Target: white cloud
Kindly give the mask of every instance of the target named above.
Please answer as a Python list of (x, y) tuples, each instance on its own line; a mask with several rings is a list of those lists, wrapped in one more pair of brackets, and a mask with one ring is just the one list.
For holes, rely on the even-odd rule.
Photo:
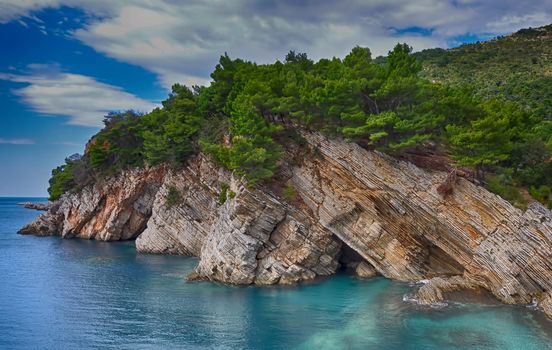
[(0, 4), (0, 23), (6, 23), (14, 19), (30, 15), (31, 12), (39, 10), (48, 7), (59, 6), (60, 1), (56, 0), (3, 0)]
[(409, 41), (417, 50), (444, 44), (440, 38), (423, 37), (418, 35), (408, 35), (398, 38), (389, 30), (390, 26), (411, 25), (404, 17), (416, 18), (410, 12), (420, 12), (417, 8), (406, 9), (407, 14), (392, 18), (384, 2), (380, 5), (382, 12), (374, 16), (372, 10), (377, 9), (378, 3), (371, 6), (347, 0), (336, 9), (335, 5), (325, 4), (301, 8), (294, 3), (280, 4), (273, 8), (261, 2), (247, 1), (224, 2), (220, 1), (193, 1), (178, 5), (167, 2), (156, 2), (154, 7), (149, 1), (134, 1), (132, 5), (122, 7), (111, 17), (92, 22), (74, 33), (75, 37), (98, 51), (116, 59), (138, 65), (156, 73), (162, 85), (168, 88), (172, 83), (205, 84), (209, 74), (216, 64), (219, 56), (225, 52), (234, 57), (239, 57), (263, 63), (281, 59), (291, 49), (307, 53), (314, 58), (344, 56), (355, 45), (369, 45), (376, 54), (384, 54), (398, 41)]
[(118, 87), (100, 82), (89, 76), (60, 72), (56, 66), (30, 65), (31, 72), (27, 74), (10, 74), (0, 73), (0, 79), (29, 85), (15, 89), (14, 93), (35, 111), (45, 115), (68, 117), (68, 124), (96, 127), (100, 126), (104, 116), (109, 112), (130, 109), (146, 112), (157, 106), (153, 103), (142, 99), (125, 91)]
[[(369, 46), (375, 55), (385, 54), (397, 42), (407, 42), (417, 50), (437, 46), (444, 47), (456, 37), (468, 33), (477, 35), (504, 34), (523, 27), (543, 25), (552, 22), (552, 2), (539, 0), (419, 0), (415, 1), (393, 0), (319, 0), (287, 0), (273, 1), (251, 0), (190, 0), (186, 1), (164, 0), (89, 1), (81, 0), (3, 0), (0, 10), (0, 23), (26, 16), (30, 18), (37, 9), (64, 5), (81, 8), (91, 16), (82, 28), (70, 34), (96, 50), (112, 58), (140, 66), (157, 74), (162, 85), (168, 88), (172, 83), (205, 84), (220, 54), (227, 52), (233, 57), (239, 57), (264, 63), (283, 57), (291, 49), (307, 53), (313, 58), (344, 56), (355, 45)], [(427, 28), (431, 34), (425, 36), (407, 28)]]
[(488, 23), (487, 26), (489, 30), (502, 33), (511, 31), (514, 27), (516, 29), (522, 27), (526, 28), (529, 27), (537, 27), (548, 24), (552, 21), (552, 17), (550, 13), (541, 12), (532, 13), (523, 15), (508, 14), (495, 21)]
[(35, 143), (33, 140), (29, 139), (12, 139), (0, 138), (0, 144), (19, 145), (30, 145)]

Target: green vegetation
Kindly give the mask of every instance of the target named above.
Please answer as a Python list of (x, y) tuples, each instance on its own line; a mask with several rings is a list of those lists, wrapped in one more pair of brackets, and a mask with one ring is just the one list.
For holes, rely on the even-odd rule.
[(58, 199), (61, 195), (75, 187), (75, 185), (72, 173), (72, 163), (66, 161), (66, 164), (60, 166), (52, 170), (52, 176), (49, 181), (49, 186), (48, 190), (49, 196), (49, 200), (54, 200)]
[(487, 180), (487, 188), (492, 192), (494, 192), (518, 207), (525, 208), (527, 204), (527, 200), (523, 196), (520, 191), (519, 188), (512, 184), (511, 177), (507, 174), (497, 175), (489, 176)]
[(58, 167), (52, 170), (52, 176), (49, 181), (48, 194), (49, 192), (49, 200), (53, 201), (59, 198), (63, 194), (67, 192), (81, 188), (94, 181), (88, 162), (82, 159), (81, 155), (75, 154), (65, 159), (65, 164)]
[(283, 195), (285, 199), (289, 201), (293, 201), (297, 199), (297, 192), (294, 186), (290, 184), (287, 184), (285, 188), (284, 186), (283, 193)]
[(169, 209), (182, 203), (182, 197), (181, 193), (176, 187), (172, 186), (169, 186), (167, 194), (165, 198), (165, 206)]
[(221, 188), (219, 194), (219, 204), (224, 204), (228, 199), (232, 199), (236, 197), (236, 193), (231, 190), (230, 191), (230, 186), (226, 183), (221, 183)]
[(80, 157), (73, 156), (67, 159), (65, 164), (53, 170), (49, 188), (50, 200), (55, 200), (63, 193), (75, 190), (104, 177), (115, 174), (126, 168), (167, 163), (175, 167), (181, 166), (191, 154), (195, 151), (197, 134), (200, 129), (202, 120), (196, 113), (196, 102), (197, 94), (186, 87), (176, 84), (167, 100), (163, 102), (163, 108), (158, 108), (145, 115), (141, 115), (133, 111), (127, 111), (120, 113), (111, 113), (104, 118), (104, 128), (93, 137), (87, 145), (84, 156)]
[[(165, 163), (177, 167), (182, 166), (190, 155), (201, 150), (228, 169), (245, 178), (252, 186), (272, 177), (276, 173), (286, 145), (292, 141), (303, 148), (306, 142), (296, 130), (316, 130), (333, 137), (344, 137), (370, 149), (378, 149), (394, 155), (406, 149), (421, 148), (428, 142), (437, 143), (461, 166), (474, 167), (477, 178), (491, 189), (516, 202), (515, 191), (524, 186), (539, 201), (549, 203), (552, 184), (552, 123), (548, 114), (547, 89), (543, 88), (543, 100), (533, 100), (527, 95), (514, 95), (501, 88), (493, 90), (489, 86), (500, 86), (484, 73), (476, 73), (494, 57), (504, 57), (494, 42), (446, 50), (435, 50), (413, 55), (408, 44), (398, 44), (385, 59), (373, 60), (369, 48), (356, 47), (343, 59), (324, 59), (314, 62), (302, 53), (290, 52), (283, 62), (261, 65), (223, 55), (211, 76), (213, 82), (207, 87), (190, 88), (175, 84), (172, 93), (162, 106), (143, 116), (131, 111), (108, 115), (105, 120), (105, 127), (89, 142), (84, 157), (54, 170), (50, 189), (52, 198), (80, 186), (91, 178), (96, 179), (130, 167)], [(523, 68), (509, 67), (512, 73), (530, 65), (550, 66), (550, 55), (537, 56), (537, 63), (515, 59), (514, 64)], [(467, 60), (470, 71), (458, 71), (458, 76), (471, 77), (478, 80), (464, 81), (453, 77), (459, 60)], [(228, 185), (221, 184), (220, 202), (224, 203), (228, 196)], [(540, 40), (542, 34), (539, 30), (519, 35), (531, 36), (531, 42)], [(91, 175), (75, 182), (74, 168)], [(496, 67), (508, 67), (508, 60), (505, 56)], [(294, 189), (286, 188), (283, 194), (293, 196)], [(431, 81), (452, 74), (441, 83)], [(509, 41), (503, 37), (495, 42)], [(540, 46), (531, 44), (535, 51)]]
[(464, 45), (450, 50), (436, 49), (425, 50), (414, 55), (423, 62), (422, 77), (456, 86), (473, 86), (478, 95), (484, 98), (493, 98), (497, 97), (514, 101), (531, 108), (538, 114), (552, 121), (552, 48), (552, 24), (544, 27), (523, 29), (512, 35), (497, 38), (490, 41)]
[(219, 204), (223, 204), (227, 201), (228, 195), (229, 185), (225, 183), (221, 183), (221, 189), (219, 193)]

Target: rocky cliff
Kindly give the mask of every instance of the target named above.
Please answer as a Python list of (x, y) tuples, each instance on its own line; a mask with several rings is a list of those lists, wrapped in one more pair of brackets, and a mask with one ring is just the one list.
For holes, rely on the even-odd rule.
[(144, 230), (151, 215), (153, 200), (164, 178), (165, 171), (164, 167), (151, 168), (125, 171), (118, 175), (107, 180), (96, 183), (83, 189), (77, 193), (67, 193), (51, 205), (48, 212), (38, 217), (38, 219), (22, 228), (18, 233), (44, 236), (58, 235), (64, 238), (76, 237), (108, 241), (115, 240), (126, 240), (135, 238)]
[[(130, 171), (74, 194), (66, 194), (45, 214), (22, 229), (22, 233), (113, 240), (136, 238), (136, 248), (141, 252), (199, 256), (199, 264), (190, 278), (237, 284), (290, 284), (330, 275), (345, 266), (366, 277), (378, 273), (386, 277), (403, 281), (427, 281), (415, 294), (421, 303), (441, 302), (449, 291), (481, 288), (489, 291), (504, 303), (525, 304), (537, 301), (545, 312), (552, 317), (552, 218), (549, 211), (536, 204), (523, 212), (499, 197), (461, 178), (456, 179), (452, 193), (444, 198), (437, 189), (447, 178), (447, 173), (425, 171), (411, 164), (337, 140), (331, 140), (317, 134), (306, 134), (307, 146), (300, 148), (291, 146), (276, 180), (267, 185), (249, 188), (231, 174), (215, 165), (202, 155), (192, 158), (186, 168), (176, 171), (161, 167)], [(179, 194), (177, 203), (169, 203), (166, 198), (171, 191)]]

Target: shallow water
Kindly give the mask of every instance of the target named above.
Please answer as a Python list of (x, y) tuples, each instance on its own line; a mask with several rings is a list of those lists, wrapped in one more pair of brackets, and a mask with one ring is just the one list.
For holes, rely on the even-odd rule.
[(52, 237), (43, 238), (16, 235), (18, 228), (40, 213), (18, 207), (14, 203), (28, 199), (0, 198), (0, 349), (172, 348), (201, 349), (452, 349), (552, 349), (552, 324), (539, 313), (521, 306), (470, 304), (456, 304), (440, 309), (422, 308), (402, 301), (412, 286), (380, 278), (364, 281), (341, 275), (313, 284), (294, 287), (232, 287), (204, 282), (187, 284), (184, 277), (196, 265), (196, 258), (146, 255), (137, 254), (132, 242), (109, 243), (79, 240), (64, 240)]

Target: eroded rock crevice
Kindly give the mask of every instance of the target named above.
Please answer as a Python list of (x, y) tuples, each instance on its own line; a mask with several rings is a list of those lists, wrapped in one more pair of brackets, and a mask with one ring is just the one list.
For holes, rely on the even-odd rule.
[(354, 276), (361, 278), (370, 278), (376, 276), (377, 272), (373, 266), (368, 262), (357, 252), (346, 244), (347, 243), (342, 242), (338, 260), (340, 265), (340, 271), (348, 274)]

